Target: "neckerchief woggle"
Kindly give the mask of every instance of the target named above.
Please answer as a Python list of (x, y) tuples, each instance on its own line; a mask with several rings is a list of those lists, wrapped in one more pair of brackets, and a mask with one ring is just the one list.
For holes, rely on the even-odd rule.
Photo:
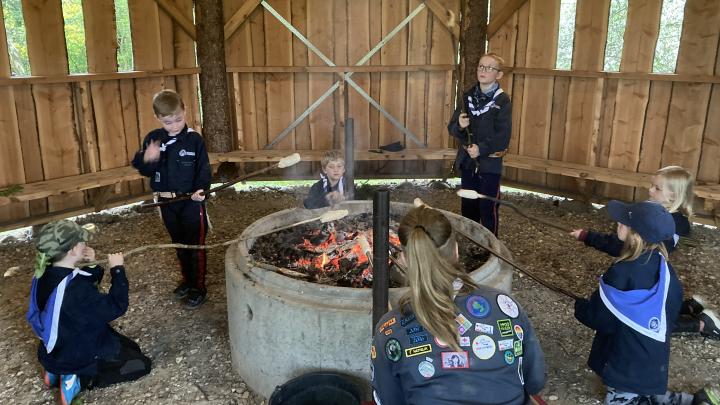
[(51, 293), (45, 306), (41, 311), (37, 304), (37, 292), (38, 278), (33, 276), (31, 288), (29, 307), (26, 318), (35, 333), (43, 342), (48, 354), (52, 351), (57, 341), (60, 313), (66, 289), (72, 279), (77, 275), (90, 276), (91, 274), (76, 268), (76, 269), (62, 280)]
[(663, 255), (661, 254), (659, 277), (658, 282), (649, 289), (641, 289), (626, 291), (619, 290), (605, 283), (602, 278), (600, 279), (599, 294), (604, 304), (622, 323), (641, 334), (660, 342), (666, 342), (667, 323), (665, 306), (669, 288), (670, 276), (668, 265)]

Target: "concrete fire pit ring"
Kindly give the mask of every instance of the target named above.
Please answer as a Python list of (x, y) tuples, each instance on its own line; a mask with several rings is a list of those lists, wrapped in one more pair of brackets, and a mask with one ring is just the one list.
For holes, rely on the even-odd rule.
[[(229, 334), (233, 366), (250, 388), (268, 398), (276, 387), (299, 375), (315, 371), (337, 371), (357, 378), (368, 382), (370, 375), (369, 349), (372, 336), (372, 289), (363, 288), (335, 287), (297, 280), (274, 272), (270, 266), (247, 265), (252, 258), (248, 252), (256, 240), (249, 239), (228, 248), (225, 258)], [(486, 262), (470, 274), (478, 283), (511, 292), (512, 268), (492, 255)], [(289, 209), (272, 214), (258, 220), (246, 228), (242, 235), (251, 235), (317, 216), (322, 210)], [(443, 211), (453, 225), (473, 235), (509, 258), (513, 256), (494, 235), (478, 224), (453, 213)], [(349, 201), (341, 204), (340, 208), (349, 210), (350, 214), (372, 213), (372, 201)], [(404, 203), (391, 203), (391, 214), (403, 215), (414, 206)], [(390, 301), (394, 307), (407, 288), (391, 288)]]

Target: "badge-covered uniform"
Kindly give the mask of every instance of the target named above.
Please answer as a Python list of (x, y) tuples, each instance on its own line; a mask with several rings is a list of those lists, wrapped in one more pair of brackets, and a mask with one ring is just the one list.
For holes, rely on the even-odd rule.
[(527, 396), (538, 393), (544, 386), (546, 378), (544, 356), (529, 319), (514, 299), (501, 291), (487, 287), (481, 287), (470, 294), (456, 297), (458, 338), (461, 351), (456, 352), (443, 342), (437, 339), (419, 323), (412, 312), (402, 313), (396, 309), (385, 315), (379, 322), (375, 332), (371, 351), (373, 396), (378, 405), (425, 404), (524, 404)]

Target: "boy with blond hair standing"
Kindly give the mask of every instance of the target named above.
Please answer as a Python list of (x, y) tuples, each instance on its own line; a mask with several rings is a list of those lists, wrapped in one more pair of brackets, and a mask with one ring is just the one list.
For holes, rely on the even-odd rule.
[[(190, 199), (171, 202), (160, 207), (163, 222), (173, 242), (190, 245), (204, 245), (208, 226), (208, 220), (205, 208), (203, 191), (209, 189), (211, 178), (211, 169), (204, 141), (201, 135), (186, 124), (184, 103), (178, 94), (171, 90), (163, 90), (153, 96), (153, 108), (155, 116), (162, 126), (150, 132), (145, 138), (141, 148), (135, 155), (132, 164), (143, 175), (150, 178), (150, 185), (158, 201), (167, 201), (183, 195), (191, 195)], [(176, 249), (177, 257), (181, 268), (182, 280), (172, 293), (179, 299), (185, 299), (186, 308), (193, 309), (199, 307), (206, 299), (206, 258), (204, 250)]]

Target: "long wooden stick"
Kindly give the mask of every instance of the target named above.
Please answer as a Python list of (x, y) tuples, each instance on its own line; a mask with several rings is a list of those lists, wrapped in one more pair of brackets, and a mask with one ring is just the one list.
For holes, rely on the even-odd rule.
[(568, 233), (572, 231), (572, 229), (528, 214), (519, 208), (513, 203), (509, 201), (502, 200), (482, 194), (475, 192), (477, 191), (466, 189), (460, 189), (456, 194), (462, 198), (475, 199), (481, 198), (492, 201), (498, 204), (510, 207), (519, 214), (524, 217), (531, 220), (562, 231)]
[[(213, 188), (200, 193), (203, 196), (222, 190), (247, 179), (266, 172), (276, 168), (285, 168), (293, 165), (299, 162), (301, 158), (297, 152), (282, 159), (278, 162), (272, 165), (252, 172)], [(140, 205), (140, 209), (151, 208), (161, 206), (175, 202), (190, 199), (193, 194), (186, 194), (167, 200)]]
[[(581, 298), (574, 293), (559, 287), (551, 284), (536, 276), (532, 273), (517, 264), (502, 254), (487, 246), (472, 235), (457, 227), (453, 227), (454, 230), (474, 243), (508, 264), (515, 268), (522, 273), (526, 275), (540, 284), (551, 290), (559, 293), (573, 299)], [(424, 206), (428, 208), (432, 208), (417, 197), (414, 201), (414, 205), (417, 207)]]
[(241, 238), (238, 240), (246, 240), (256, 238), (278, 232), (287, 229), (292, 228), (304, 224), (313, 222), (318, 220), (322, 223), (332, 222), (343, 218), (349, 214), (349, 210), (335, 210), (333, 211), (328, 211), (322, 214), (321, 216), (315, 217), (279, 227), (258, 234), (250, 235)]

